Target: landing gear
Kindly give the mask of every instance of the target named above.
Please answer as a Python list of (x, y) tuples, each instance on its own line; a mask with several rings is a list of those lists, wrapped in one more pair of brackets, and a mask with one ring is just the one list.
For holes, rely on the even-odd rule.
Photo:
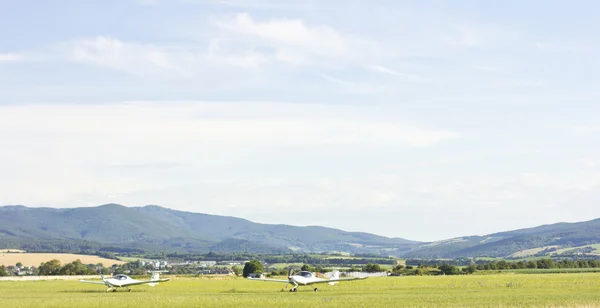
[(314, 290), (314, 292), (317, 292), (318, 288), (315, 287)]
[(297, 288), (295, 287), (291, 289), (290, 288), (290, 292), (297, 292)]

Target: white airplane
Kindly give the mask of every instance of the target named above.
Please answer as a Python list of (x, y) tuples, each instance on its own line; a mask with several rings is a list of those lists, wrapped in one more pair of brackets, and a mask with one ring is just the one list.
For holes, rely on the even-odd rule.
[[(311, 272), (307, 271), (302, 271), (294, 275), (292, 271), (291, 269), (288, 276), (288, 280), (268, 279), (264, 278), (255, 278), (249, 277), (248, 279), (252, 280), (256, 280), (269, 282), (273, 282), (286, 283), (285, 289), (287, 289), (288, 284), (292, 284), (293, 286), (290, 292), (296, 292), (299, 286), (310, 286), (314, 284), (327, 283), (333, 285), (340, 281), (349, 281), (354, 280), (365, 279), (368, 277), (359, 277), (343, 278), (339, 278), (339, 271), (333, 271), (330, 279), (324, 279), (316, 277)], [(314, 286), (314, 290), (315, 292), (319, 289)]]
[(165, 282), (170, 280), (170, 278), (160, 279), (160, 271), (153, 271), (150, 280), (144, 280), (142, 281), (130, 278), (129, 276), (121, 274), (116, 275), (111, 278), (106, 278), (101, 274), (102, 281), (78, 280), (83, 283), (100, 284), (107, 285), (108, 289), (105, 291), (107, 292), (111, 291), (116, 292), (118, 288), (122, 287), (126, 288), (129, 292), (131, 291), (130, 286), (145, 284), (149, 284), (151, 286), (155, 286), (161, 282)]

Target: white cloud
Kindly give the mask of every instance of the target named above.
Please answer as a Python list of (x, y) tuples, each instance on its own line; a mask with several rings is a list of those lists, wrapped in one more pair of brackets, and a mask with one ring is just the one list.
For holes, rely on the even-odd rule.
[[(392, 76), (396, 77), (402, 81), (422, 83), (423, 82), (429, 82), (428, 78), (424, 78), (419, 75), (411, 73), (400, 72), (398, 71), (382, 65), (367, 65), (363, 67), (371, 71)], [(409, 63), (401, 65), (406, 67), (411, 66)], [(415, 70), (414, 66), (411, 70)], [(422, 70), (424, 68), (417, 68)]]
[(252, 49), (249, 49), (241, 52), (238, 50), (230, 50), (233, 48), (224, 48), (221, 44), (222, 40), (214, 39), (209, 44), (207, 61), (214, 63), (223, 63), (230, 66), (244, 68), (256, 69), (268, 63), (269, 61), (268, 57)]
[(387, 67), (379, 65), (368, 65), (370, 66), (366, 66), (366, 68), (376, 72), (397, 76), (401, 75), (400, 73)]
[(124, 41), (111, 37), (98, 36), (62, 44), (59, 52), (66, 54), (68, 60), (83, 63), (87, 63), (102, 67), (138, 75), (150, 74), (160, 76), (167, 76), (190, 77), (209, 70), (228, 68), (256, 69), (267, 63), (268, 59), (260, 53), (250, 50), (241, 52), (222, 47), (219, 40), (213, 40), (209, 43), (207, 48), (194, 48), (179, 46), (169, 46), (137, 43)]
[(16, 62), (20, 62), (25, 60), (25, 56), (23, 54), (13, 53), (0, 53), (0, 63), (7, 63)]
[(275, 58), (282, 62), (295, 65), (311, 65), (317, 63), (323, 64), (327, 61), (351, 58), (363, 51), (365, 45), (356, 38), (341, 33), (331, 27), (325, 25), (313, 26), (306, 25), (301, 19), (274, 19), (266, 21), (256, 21), (247, 13), (238, 13), (227, 19), (220, 20), (216, 23), (220, 28), (235, 34), (254, 39), (256, 43), (273, 49)]
[[(97, 37), (84, 39), (74, 42), (72, 46), (68, 46), (71, 60), (79, 62), (85, 62), (108, 68), (125, 71), (131, 73), (139, 74), (181, 70), (182, 64), (177, 62), (183, 60), (178, 58), (177, 52), (164, 47), (147, 44), (127, 43), (114, 38), (101, 36)], [(189, 59), (188, 53), (184, 55), (179, 55)]]

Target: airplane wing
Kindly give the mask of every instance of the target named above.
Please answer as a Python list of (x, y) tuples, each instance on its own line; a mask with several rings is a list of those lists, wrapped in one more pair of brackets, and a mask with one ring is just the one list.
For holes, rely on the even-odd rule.
[(271, 282), (288, 283), (289, 283), (289, 280), (282, 280), (274, 279), (258, 278), (254, 278), (248, 277), (248, 279), (253, 280), (262, 281)]
[(162, 282), (165, 282), (170, 280), (170, 278), (167, 278), (163, 279), (153, 280), (141, 281), (137, 281), (123, 284), (122, 287), (133, 286), (133, 285), (150, 284)]
[(83, 280), (79, 280), (79, 282), (86, 283), (94, 284), (98, 284), (105, 285), (105, 282), (101, 281), (97, 281)]
[(369, 277), (351, 277), (349, 278), (344, 278), (326, 279), (322, 280), (313, 282), (310, 283), (312, 284), (325, 283), (329, 283), (343, 281), (362, 280), (367, 278)]

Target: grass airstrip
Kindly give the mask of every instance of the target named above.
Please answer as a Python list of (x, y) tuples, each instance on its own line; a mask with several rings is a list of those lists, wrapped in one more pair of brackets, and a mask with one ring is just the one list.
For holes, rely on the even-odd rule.
[(282, 292), (283, 285), (231, 277), (172, 277), (171, 281), (152, 287), (145, 285), (132, 287), (132, 292), (121, 291), (105, 293), (105, 286), (83, 284), (76, 281), (0, 281), (0, 307), (217, 307), (436, 307), (600, 307), (600, 273), (578, 273), (573, 274), (510, 274), (455, 276), (424, 276), (380, 277), (338, 284), (334, 286), (320, 284), (318, 292), (313, 292), (311, 287), (300, 287), (298, 293)]

